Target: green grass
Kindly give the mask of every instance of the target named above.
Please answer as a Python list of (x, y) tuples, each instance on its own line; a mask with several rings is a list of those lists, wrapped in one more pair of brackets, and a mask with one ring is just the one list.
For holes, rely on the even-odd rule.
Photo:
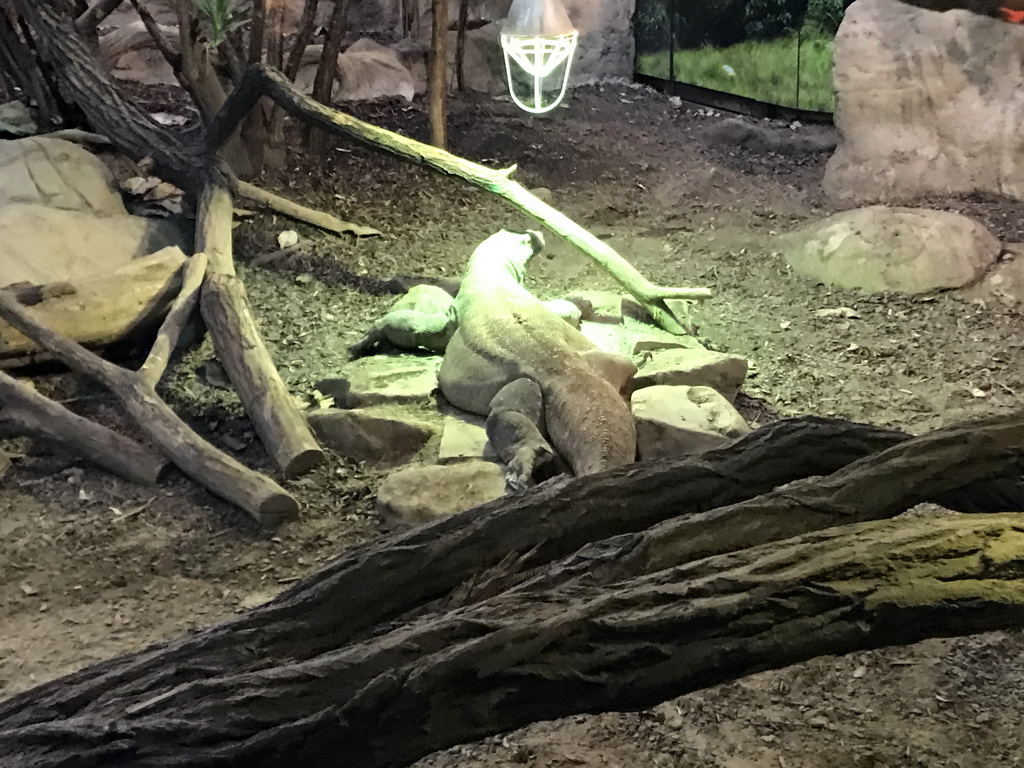
[[(797, 97), (797, 36), (792, 36), (769, 41), (748, 41), (724, 48), (703, 47), (698, 49), (676, 50), (674, 56), (675, 80), (772, 103), (804, 109), (831, 112), (834, 108), (834, 94), (832, 86), (832, 40), (826, 36), (804, 36), (800, 46), (800, 74), (799, 101)], [(638, 56), (637, 72), (668, 79), (669, 59), (668, 51)], [(731, 77), (724, 68), (727, 64), (736, 74)]]

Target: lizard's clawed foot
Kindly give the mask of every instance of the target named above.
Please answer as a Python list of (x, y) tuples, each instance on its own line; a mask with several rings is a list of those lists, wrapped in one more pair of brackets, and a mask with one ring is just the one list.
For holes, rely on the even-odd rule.
[(537, 470), (550, 462), (554, 457), (553, 450), (545, 443), (541, 445), (522, 445), (517, 448), (513, 457), (506, 466), (505, 478), (507, 490), (511, 492), (519, 492), (531, 487), (535, 484), (533, 477)]

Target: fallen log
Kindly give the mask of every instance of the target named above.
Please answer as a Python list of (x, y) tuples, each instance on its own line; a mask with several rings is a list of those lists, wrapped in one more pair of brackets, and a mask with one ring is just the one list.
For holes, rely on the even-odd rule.
[[(1005, 626), (1017, 619), (1024, 592), (978, 616), (974, 586), (1019, 578), (1021, 518), (938, 518), (844, 527), (835, 533), (815, 533), (835, 525), (894, 513), (931, 493), (943, 493), (992, 466), (1004, 468), (1006, 477), (974, 483), (976, 496), (1001, 483), (1012, 495), (989, 500), (995, 505), (1020, 504), (1020, 433), (1024, 415), (1009, 423), (947, 429), (909, 440), (898, 433), (820, 419), (783, 421), (702, 458), (681, 462), (652, 462), (549, 485), (347, 552), (328, 567), (242, 617), (134, 655), (103, 663), (0, 703), (0, 755), (26, 756), (23, 765), (213, 765), (289, 765), (299, 758), (321, 766), (325, 739), (345, 743), (350, 765), (401, 765), (435, 749), (542, 717), (639, 705), (719, 679), (833, 650), (825, 641), (833, 629), (851, 640), (836, 652), (885, 641), (861, 620), (899, 623), (887, 603), (873, 617), (864, 613), (868, 599), (899, 583), (916, 587), (901, 598), (893, 587), (888, 597), (914, 611), (949, 611), (949, 629)], [(463, 587), (482, 569), (498, 564), (508, 549), (527, 551), (543, 565), (485, 595)], [(599, 638), (628, 623), (630, 637), (671, 644), (683, 656), (666, 679), (658, 654)], [(437, 706), (447, 697), (474, 702), (492, 720), (460, 710), (455, 720), (427, 724), (417, 705)], [(555, 712), (551, 692), (540, 690), (542, 701), (502, 686), (520, 678), (540, 687), (552, 674), (573, 703)], [(847, 614), (817, 597), (822, 577), (830, 575), (836, 585), (856, 586)], [(749, 624), (759, 616), (764, 628), (793, 626), (794, 650), (766, 645)], [(699, 520), (703, 542), (686, 551), (661, 527)], [(822, 480), (809, 478), (763, 496), (748, 498), (789, 479), (842, 466), (864, 456)], [(400, 711), (413, 725), (365, 720), (378, 705), (389, 716)], [(740, 538), (732, 532), (744, 504), (756, 523)], [(896, 643), (931, 635), (926, 624), (891, 637)], [(932, 563), (900, 557), (900, 547), (936, 556)], [(948, 593), (923, 590), (929, 568)], [(583, 682), (602, 663), (608, 685)], [(885, 492), (862, 491), (895, 475), (900, 479)], [(381, 728), (400, 732), (402, 746), (386, 745)], [(951, 566), (944, 553), (947, 544), (967, 554)], [(819, 627), (818, 644), (805, 645), (805, 627)], [(863, 583), (857, 574), (880, 575), (876, 584)], [(772, 543), (801, 529), (805, 538)], [(956, 593), (961, 566), (968, 591)], [(723, 666), (722, 655), (750, 661)], [(410, 711), (399, 699), (410, 685)], [(788, 521), (791, 508), (802, 523)], [(796, 588), (803, 602), (790, 602)]]
[[(271, 479), (246, 467), (205, 441), (181, 420), (155, 392), (154, 387), (164, 366), (163, 351), (173, 349), (177, 340), (175, 334), (180, 331), (182, 310), (171, 311), (159, 333), (157, 352), (150, 359), (151, 365), (140, 373), (133, 373), (102, 359), (80, 345), (40, 323), (31, 310), (20, 305), (9, 295), (0, 290), (0, 318), (29, 337), (67, 366), (98, 381), (115, 396), (143, 433), (180, 469), (215, 494), (237, 505), (262, 525), (273, 525), (297, 515), (298, 505), (294, 498)], [(195, 302), (195, 270), (187, 285), (190, 289), (179, 301), (184, 307)], [(55, 435), (64, 428), (63, 420), (49, 425)], [(117, 456), (108, 456), (104, 461), (115, 461)]]
[[(132, 261), (108, 274), (42, 286), (20, 286), (13, 292), (20, 302), (32, 306), (34, 316), (53, 330), (89, 348), (102, 348), (134, 336), (144, 329), (153, 329), (166, 313), (181, 287), (181, 268), (186, 261), (185, 255), (175, 246)], [(0, 322), (0, 361), (17, 361), (28, 356), (38, 356), (41, 347), (9, 324)]]
[[(0, 703), (0, 754), (10, 768), (165, 766), (333, 766), (342, 753), (346, 764), (366, 768), (402, 766), (436, 750), (537, 721), (577, 713), (642, 708), (686, 692), (824, 654), (834, 654), (937, 637), (1020, 626), (1024, 621), (1024, 529), (1019, 515), (886, 521), (845, 527), (682, 564), (609, 587), (586, 584), (550, 591), (518, 588), (461, 610), (434, 613), (311, 658), (285, 658), (273, 664), (244, 647), (252, 636), (241, 635), (229, 664), (206, 650), (206, 631), (186, 640), (193, 652), (186, 669), (166, 658), (175, 646), (117, 659)], [(99, 690), (90, 690), (88, 673), (101, 671), (122, 681)], [(63, 696), (59, 707), (47, 701), (56, 688)]]
[(119, 477), (141, 484), (155, 484), (164, 474), (169, 467), (168, 463), (148, 449), (113, 431), (77, 415), (39, 393), (33, 388), (0, 371), (0, 431), (49, 441), (61, 445), (76, 455)]

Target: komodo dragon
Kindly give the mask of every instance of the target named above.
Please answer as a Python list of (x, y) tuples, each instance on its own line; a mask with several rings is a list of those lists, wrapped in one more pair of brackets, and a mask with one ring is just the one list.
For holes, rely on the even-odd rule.
[(502, 230), (478, 245), (470, 260), (456, 298), (457, 328), (446, 349), (439, 372), (440, 391), (455, 407), (487, 417), (487, 434), (500, 459), (507, 465), (506, 479), (513, 490), (527, 486), (535, 469), (553, 455), (544, 433), (578, 476), (633, 462), (636, 456), (636, 425), (622, 390), (637, 370), (628, 358), (604, 352), (530, 293), (522, 285), (527, 264), (544, 246), (540, 232), (516, 233)]

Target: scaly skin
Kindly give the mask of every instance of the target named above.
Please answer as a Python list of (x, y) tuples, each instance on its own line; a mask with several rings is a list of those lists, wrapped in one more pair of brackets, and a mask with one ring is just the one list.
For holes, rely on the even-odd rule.
[(439, 373), (440, 390), (453, 405), (476, 414), (489, 416), (491, 400), (507, 385), (523, 378), (536, 381), (542, 394), (544, 419), (551, 442), (578, 476), (633, 462), (636, 455), (635, 422), (621, 390), (637, 369), (627, 358), (604, 352), (547, 307), (521, 286), (526, 265), (544, 244), (539, 234), (501, 231), (482, 243), (472, 255), (456, 299), (457, 329), (448, 345)]

